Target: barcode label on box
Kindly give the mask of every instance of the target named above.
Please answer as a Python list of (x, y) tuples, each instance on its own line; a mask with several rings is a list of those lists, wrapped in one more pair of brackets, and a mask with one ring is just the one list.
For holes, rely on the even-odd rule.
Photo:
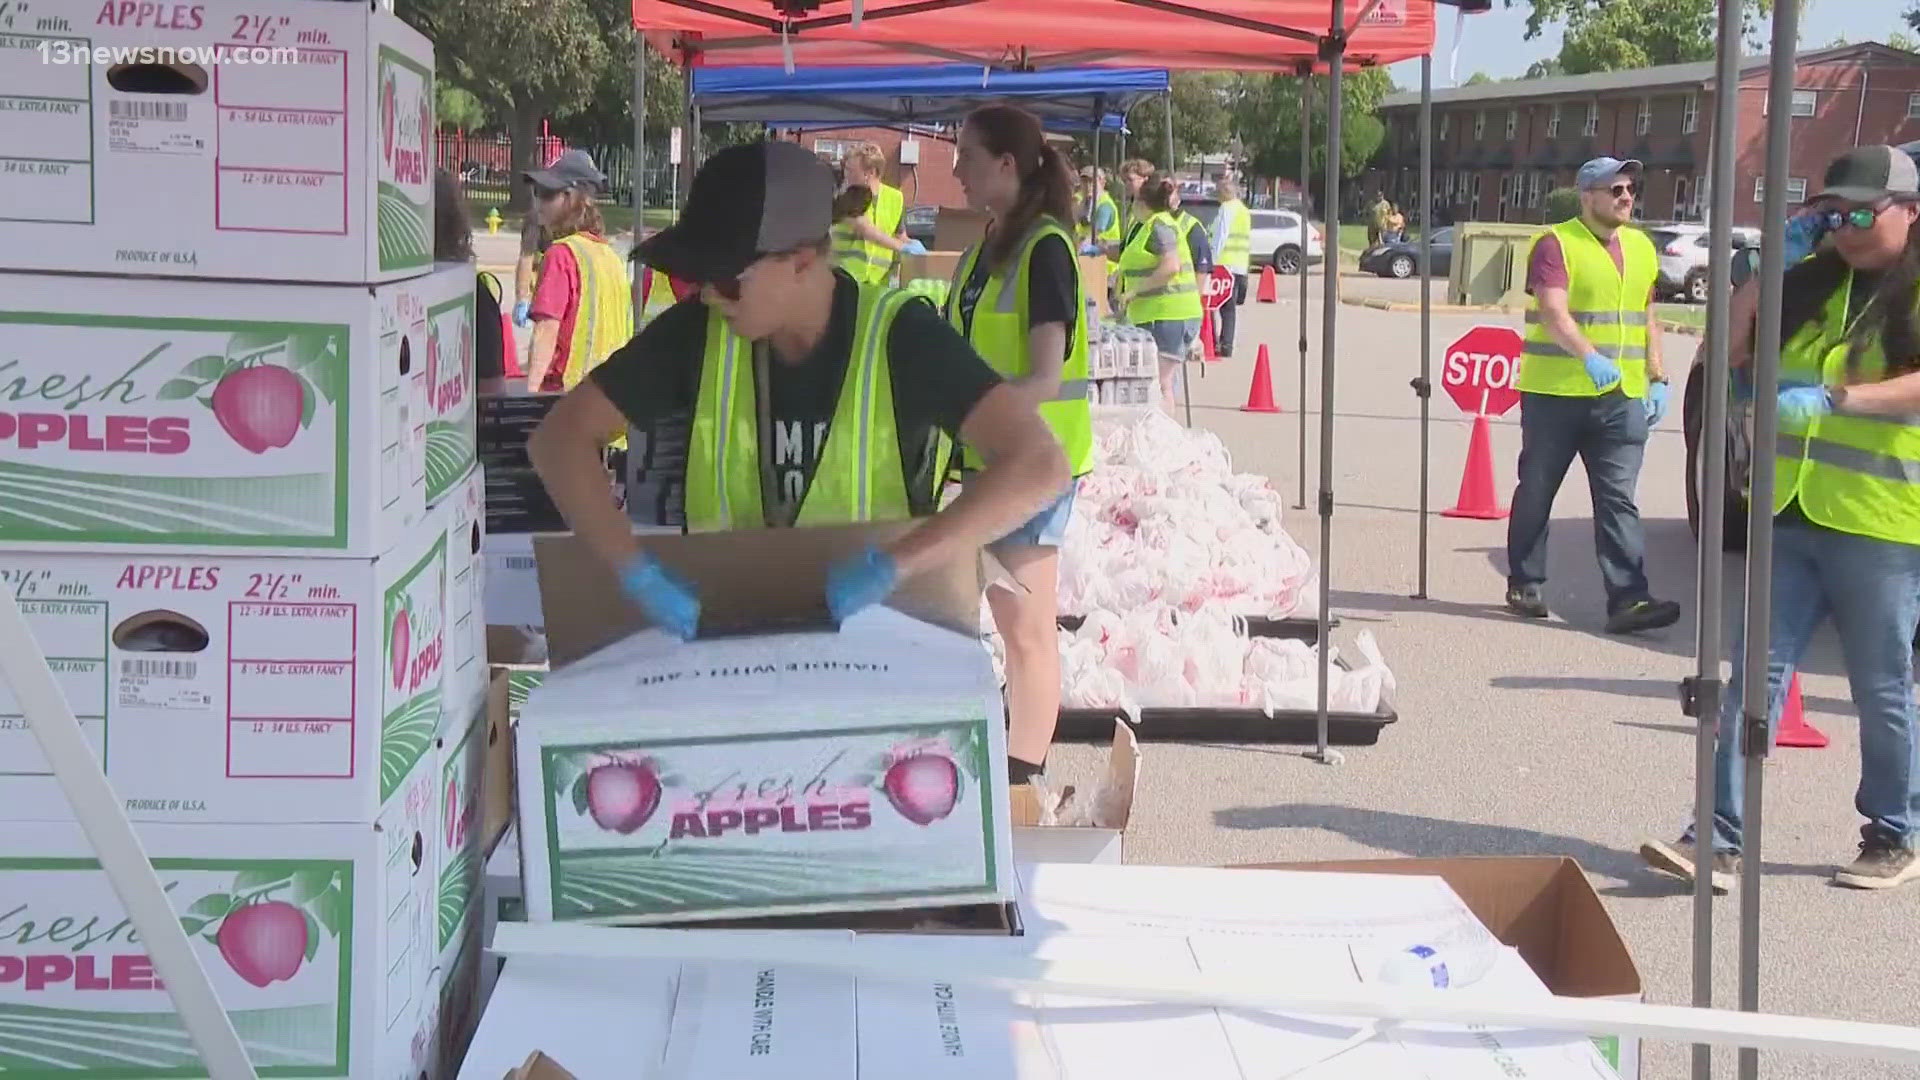
[(188, 106), (186, 102), (112, 99), (108, 102), (110, 119), (141, 120), (155, 120), (175, 122), (183, 122), (188, 119)]
[(535, 557), (515, 555), (503, 558), (504, 567), (509, 570), (522, 571), (534, 570), (536, 566)]
[(150, 677), (189, 680), (197, 678), (197, 661), (141, 658), (122, 660), (122, 676)]

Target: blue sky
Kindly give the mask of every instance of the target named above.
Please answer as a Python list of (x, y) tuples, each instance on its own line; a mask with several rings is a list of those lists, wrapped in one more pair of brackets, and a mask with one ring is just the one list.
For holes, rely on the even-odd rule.
[[(1463, 82), (1478, 70), (1495, 77), (1519, 76), (1535, 61), (1558, 54), (1562, 27), (1549, 25), (1536, 40), (1523, 40), (1529, 4), (1508, 8), (1497, 2), (1493, 11), (1466, 17), (1458, 54), (1457, 77)], [(1818, 47), (1840, 36), (1849, 41), (1885, 40), (1891, 32), (1905, 28), (1899, 14), (1906, 5), (1900, 0), (1802, 0), (1802, 47)], [(1437, 89), (1448, 87), (1449, 61), (1454, 44), (1457, 13), (1443, 7), (1439, 12), (1432, 81)], [(1405, 89), (1419, 87), (1419, 62), (1415, 60), (1393, 65), (1390, 70), (1397, 84)]]

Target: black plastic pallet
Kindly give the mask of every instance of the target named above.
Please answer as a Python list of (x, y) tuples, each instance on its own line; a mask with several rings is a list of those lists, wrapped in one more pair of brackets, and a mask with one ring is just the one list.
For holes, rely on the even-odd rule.
[[(1317, 618), (1246, 616), (1248, 637), (1300, 640), (1311, 645), (1319, 641), (1319, 624)], [(1063, 615), (1058, 617), (1057, 622), (1060, 627), (1069, 631), (1077, 631), (1084, 622), (1084, 615)], [(1341, 623), (1339, 616), (1331, 616), (1328, 629), (1340, 627)]]
[[(1312, 710), (1276, 710), (1271, 718), (1256, 708), (1149, 708), (1141, 710), (1140, 722), (1132, 727), (1135, 737), (1143, 741), (1198, 743), (1203, 742), (1316, 745), (1317, 741), (1317, 715)], [(1375, 745), (1384, 729), (1398, 720), (1397, 712), (1384, 705), (1378, 713), (1329, 712), (1327, 737), (1331, 745)], [(1115, 720), (1124, 716), (1119, 710), (1062, 709), (1055, 734), (1056, 741), (1104, 743), (1112, 740)]]

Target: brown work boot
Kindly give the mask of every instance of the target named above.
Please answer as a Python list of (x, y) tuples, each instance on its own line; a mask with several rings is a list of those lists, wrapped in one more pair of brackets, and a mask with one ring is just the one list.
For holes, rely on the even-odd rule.
[[(1639, 849), (1640, 857), (1655, 871), (1691, 883), (1695, 880), (1697, 860), (1696, 846), (1692, 840), (1683, 838), (1670, 843), (1656, 840), (1643, 842)], [(1723, 895), (1731, 890), (1740, 871), (1740, 857), (1727, 852), (1715, 852), (1712, 857), (1710, 887), (1714, 894)]]

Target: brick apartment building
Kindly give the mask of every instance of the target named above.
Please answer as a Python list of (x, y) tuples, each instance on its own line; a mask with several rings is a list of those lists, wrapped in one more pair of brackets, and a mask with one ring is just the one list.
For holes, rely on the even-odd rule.
[[(888, 164), (884, 177), (887, 182), (901, 188), (907, 206), (922, 205), (962, 207), (967, 203), (953, 172), (955, 147), (950, 137), (919, 129), (909, 132), (885, 128), (861, 128), (782, 132), (781, 137), (795, 141), (837, 162), (847, 149), (869, 141), (878, 145), (886, 156)], [(900, 160), (900, 146), (906, 139), (918, 143), (919, 161), (917, 165), (903, 165)]]
[[(1474, 85), (1433, 92), (1434, 190), (1443, 220), (1542, 222), (1547, 191), (1571, 184), (1578, 164), (1601, 154), (1640, 159), (1646, 166), (1638, 214), (1649, 220), (1701, 221), (1708, 207), (1715, 64), (1704, 62), (1603, 73)], [(1787, 195), (1790, 206), (1815, 190), (1831, 158), (1853, 145), (1920, 141), (1920, 56), (1873, 42), (1799, 53), (1793, 97), (1792, 143)], [(1758, 226), (1762, 208), (1768, 66), (1765, 56), (1744, 61), (1739, 86), (1734, 225)], [(1417, 203), (1419, 187), (1419, 94), (1395, 93), (1382, 104), (1387, 136), (1361, 184), (1364, 192), (1382, 191), (1405, 207)]]

